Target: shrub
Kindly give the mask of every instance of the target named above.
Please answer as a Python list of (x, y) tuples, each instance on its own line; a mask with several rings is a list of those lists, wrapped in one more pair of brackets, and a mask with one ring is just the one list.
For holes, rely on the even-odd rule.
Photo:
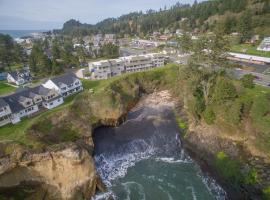
[(219, 77), (216, 83), (214, 90), (213, 97), (214, 101), (221, 103), (226, 102), (224, 101), (230, 100), (236, 98), (237, 94), (236, 89), (231, 80), (228, 79), (224, 77)]
[(211, 125), (212, 124), (213, 124), (216, 118), (216, 116), (212, 108), (211, 107), (207, 107), (203, 113), (203, 118), (207, 124)]
[(266, 200), (270, 200), (270, 186), (266, 187), (263, 191), (263, 199)]
[(257, 172), (255, 168), (250, 169), (246, 174), (245, 177), (245, 183), (248, 184), (254, 184), (258, 182), (257, 176)]
[(243, 105), (241, 101), (237, 99), (237, 100), (234, 101), (229, 103), (227, 106), (227, 107), (224, 118), (225, 118), (225, 120), (229, 123), (231, 123), (235, 125), (239, 124), (241, 120), (243, 113), (242, 114), (243, 110)]
[(246, 74), (248, 75), (244, 75), (241, 79), (241, 82), (244, 87), (247, 88), (254, 88), (255, 85), (253, 81), (254, 81), (254, 76), (250, 74)]
[(236, 188), (240, 186), (240, 182), (241, 184), (243, 181), (243, 176), (240, 169), (240, 163), (236, 161), (231, 159), (222, 151), (217, 153), (216, 158), (215, 165), (217, 169), (225, 179), (227, 179), (230, 183), (236, 187)]

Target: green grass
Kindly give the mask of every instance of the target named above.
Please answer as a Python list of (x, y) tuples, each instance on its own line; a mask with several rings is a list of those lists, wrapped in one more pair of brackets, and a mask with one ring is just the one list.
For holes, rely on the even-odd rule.
[(8, 82), (4, 81), (0, 81), (0, 95), (4, 95), (12, 92), (16, 90), (18, 88), (5, 84)]
[[(2, 127), (0, 127), (0, 140), (11, 140), (25, 145), (31, 147), (38, 145), (35, 141), (29, 139), (26, 135), (27, 129), (29, 128), (35, 123), (56, 112), (66, 108), (71, 105), (73, 101), (78, 94), (73, 94), (75, 95), (70, 96), (65, 99), (63, 104), (51, 110), (48, 110), (36, 116), (32, 117), (26, 117), (22, 119), (22, 121), (16, 124), (9, 124)], [(49, 130), (50, 126), (49, 127), (43, 126), (44, 131), (45, 130)]]
[(235, 45), (231, 47), (231, 51), (234, 52), (248, 54), (259, 56), (268, 57), (270, 57), (270, 52), (258, 51), (257, 49), (258, 45), (252, 46), (254, 45), (248, 44), (238, 44), (240, 45)]

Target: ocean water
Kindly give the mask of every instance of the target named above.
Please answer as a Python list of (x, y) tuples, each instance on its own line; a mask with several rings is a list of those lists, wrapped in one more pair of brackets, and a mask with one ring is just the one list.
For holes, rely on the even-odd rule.
[(0, 33), (6, 34), (10, 34), (9, 35), (14, 38), (19, 38), (24, 36), (28, 36), (32, 34), (30, 33), (43, 32), (47, 30), (0, 30)]
[(171, 106), (151, 106), (151, 104), (146, 106), (141, 106), (133, 110), (129, 113), (127, 122), (116, 128), (100, 128), (96, 130), (94, 134), (95, 150), (95, 155), (94, 157), (98, 172), (108, 188), (107, 193), (100, 193), (91, 199), (95, 200), (104, 200), (111, 196), (116, 200), (199, 200), (222, 200), (226, 199), (226, 192), (216, 182), (213, 178), (202, 172), (200, 168), (187, 154), (181, 147), (180, 133), (175, 121), (173, 112)]

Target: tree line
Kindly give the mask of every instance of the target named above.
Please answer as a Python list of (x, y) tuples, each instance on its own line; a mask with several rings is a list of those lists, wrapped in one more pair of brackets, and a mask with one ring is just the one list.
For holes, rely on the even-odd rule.
[[(79, 21), (71, 20), (65, 23), (62, 30), (60, 32), (73, 35), (83, 35), (99, 33), (114, 33), (122, 36), (125, 34), (136, 35), (140, 35), (144, 36), (152, 33), (155, 31), (163, 31), (167, 29), (174, 30), (181, 28), (186, 31), (192, 31), (198, 28), (200, 32), (211, 31), (223, 25), (224, 33), (229, 33), (237, 31), (243, 34), (244, 39), (251, 34), (246, 31), (250, 32), (254, 30), (263, 34), (265, 34), (264, 29), (270, 26), (269, 15), (270, 11), (269, 0), (214, 0), (212, 1), (207, 1), (199, 3), (196, 0), (193, 5), (176, 3), (177, 4), (169, 8), (160, 9), (159, 11), (150, 10), (145, 13), (141, 12), (135, 12), (116, 18), (111, 18), (103, 20), (95, 25), (81, 24)], [(212, 20), (211, 17), (215, 17)]]

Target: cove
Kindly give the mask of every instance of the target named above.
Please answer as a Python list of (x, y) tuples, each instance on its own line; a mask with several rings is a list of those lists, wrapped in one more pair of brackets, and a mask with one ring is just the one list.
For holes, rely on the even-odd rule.
[(221, 200), (226, 199), (226, 192), (218, 185), (214, 179), (203, 173), (195, 161), (191, 159), (182, 147), (180, 136), (180, 131), (175, 121), (174, 112), (175, 103), (168, 91), (161, 91), (149, 95), (143, 96), (139, 102), (129, 113), (127, 117), (127, 121), (118, 127), (113, 128), (109, 127), (102, 127), (95, 130), (94, 135), (94, 144), (95, 142), (94, 157), (98, 173), (109, 190), (105, 193), (98, 194), (92, 199), (97, 200), (103, 200), (110, 198), (122, 200), (168, 200), (188, 199), (195, 200), (212, 200), (217, 199)]

